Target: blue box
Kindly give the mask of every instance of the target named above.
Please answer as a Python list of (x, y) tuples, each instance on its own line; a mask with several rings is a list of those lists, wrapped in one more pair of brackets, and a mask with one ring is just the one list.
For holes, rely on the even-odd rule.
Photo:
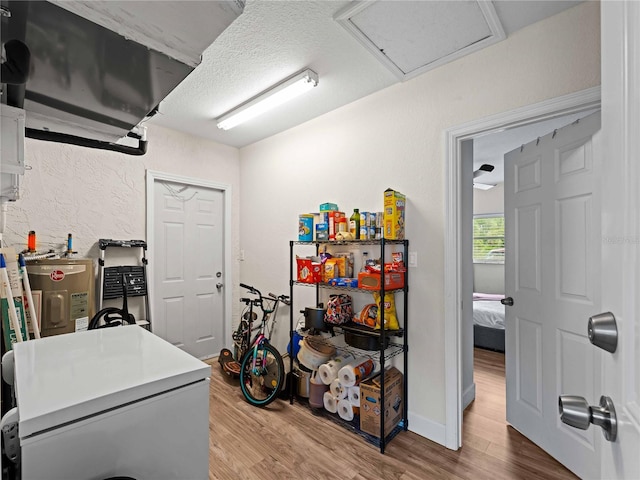
[(301, 214), (299, 217), (299, 234), (298, 241), (313, 241), (313, 224), (314, 218), (313, 214)]
[(329, 240), (329, 236), (328, 225), (327, 223), (319, 223), (315, 225), (316, 239), (318, 241), (327, 241)]
[(331, 203), (324, 203), (320, 205), (320, 211), (338, 211), (338, 207), (337, 204)]

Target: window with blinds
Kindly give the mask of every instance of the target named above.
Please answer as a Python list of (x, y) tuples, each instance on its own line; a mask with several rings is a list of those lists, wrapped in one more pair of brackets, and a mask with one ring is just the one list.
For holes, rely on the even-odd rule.
[(504, 232), (504, 215), (480, 215), (473, 218), (473, 259), (474, 263), (491, 263), (504, 264), (505, 253)]

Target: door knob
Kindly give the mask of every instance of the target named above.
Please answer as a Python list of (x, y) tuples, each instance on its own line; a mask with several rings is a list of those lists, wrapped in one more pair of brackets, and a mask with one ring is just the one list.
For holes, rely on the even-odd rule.
[(599, 406), (589, 406), (587, 401), (582, 397), (570, 395), (561, 395), (559, 398), (559, 411), (561, 421), (566, 424), (583, 430), (587, 430), (591, 424), (597, 425), (603, 428), (603, 433), (607, 441), (615, 442), (617, 435), (617, 419), (613, 402), (610, 397), (601, 396)]
[(222, 283), (218, 283), (217, 282), (216, 287), (218, 290), (219, 292), (222, 289), (223, 285)]
[(513, 298), (511, 297), (507, 297), (505, 298), (500, 300), (501, 304), (505, 305), (506, 306), (513, 306), (514, 304)]
[(617, 348), (618, 332), (615, 317), (611, 312), (606, 312), (590, 317), (588, 321), (588, 336), (591, 343), (611, 353), (615, 352)]

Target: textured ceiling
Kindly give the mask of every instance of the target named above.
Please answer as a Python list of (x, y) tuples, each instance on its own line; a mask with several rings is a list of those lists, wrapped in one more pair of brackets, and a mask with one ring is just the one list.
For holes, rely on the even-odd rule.
[[(202, 63), (160, 104), (160, 113), (151, 122), (211, 139), (230, 146), (242, 147), (288, 129), (389, 86), (399, 81), (391, 72), (334, 20), (334, 16), (352, 2), (315, 0), (303, 1), (250, 1), (246, 3), (244, 13), (204, 52)], [(247, 123), (227, 131), (216, 128), (215, 118), (294, 73), (305, 68), (310, 68), (319, 74), (319, 85), (303, 96)], [(494, 1), (494, 5), (507, 34), (579, 3), (575, 1)]]

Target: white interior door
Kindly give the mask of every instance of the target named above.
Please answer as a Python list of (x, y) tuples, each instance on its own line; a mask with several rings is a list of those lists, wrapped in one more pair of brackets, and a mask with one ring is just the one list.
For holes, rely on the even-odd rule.
[(587, 335), (588, 318), (600, 312), (600, 261), (601, 245), (599, 175), (601, 160), (592, 154), (600, 126), (599, 112), (536, 140), (505, 155), (505, 264), (507, 296), (513, 298), (513, 306), (506, 307), (506, 344), (507, 422), (582, 478), (597, 478), (600, 473), (600, 449), (602, 434), (599, 428), (593, 427), (585, 431), (569, 427), (560, 421), (558, 413), (558, 396), (564, 394), (579, 395), (596, 404), (601, 394), (601, 350), (591, 345)]
[(152, 298), (154, 309), (155, 333), (198, 358), (207, 358), (218, 354), (224, 345), (224, 257), (224, 194), (221, 190), (157, 179), (153, 182), (154, 196), (153, 266), (154, 288)]
[(640, 15), (640, 2), (601, 2), (602, 74), (602, 130), (604, 167), (602, 173), (603, 230), (602, 245), (602, 287), (603, 311), (610, 311), (615, 315), (619, 337), (616, 351), (612, 354), (603, 353), (603, 394), (611, 397), (615, 406), (618, 423), (618, 437), (615, 442), (605, 444), (603, 450), (603, 463), (600, 478), (613, 479), (640, 479), (640, 210), (640, 160)]

